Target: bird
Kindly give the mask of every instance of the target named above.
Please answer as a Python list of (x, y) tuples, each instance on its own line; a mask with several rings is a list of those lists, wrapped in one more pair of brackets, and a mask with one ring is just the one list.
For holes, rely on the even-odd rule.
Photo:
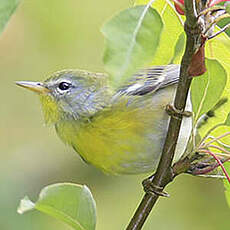
[[(16, 82), (17, 85), (35, 92), (39, 95), (42, 107), (45, 123), (50, 124), (55, 126), (56, 132), (62, 141), (73, 148), (85, 162), (94, 166), (107, 174), (121, 175), (122, 174), (140, 174), (150, 172), (154, 172), (159, 162), (167, 132), (170, 117), (164, 108), (169, 104), (173, 103), (174, 97), (179, 79), (180, 65), (174, 64), (169, 65), (155, 66), (151, 66), (141, 70), (131, 76), (120, 85), (116, 87), (112, 87), (110, 77), (104, 73), (95, 73), (84, 70), (70, 69), (58, 71), (52, 74), (43, 82), (21, 81)], [(175, 154), (174, 162), (178, 160), (185, 152), (192, 128), (192, 117), (185, 117), (183, 119)], [(190, 97), (187, 98), (186, 110), (192, 110), (192, 106)]]

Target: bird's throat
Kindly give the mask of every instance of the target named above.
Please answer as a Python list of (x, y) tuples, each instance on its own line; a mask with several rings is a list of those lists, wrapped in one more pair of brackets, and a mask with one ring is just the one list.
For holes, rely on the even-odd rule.
[(61, 120), (61, 111), (59, 110), (57, 102), (51, 97), (52, 96), (42, 94), (40, 95), (40, 99), (42, 106), (42, 107), (44, 118), (46, 124), (54, 124)]

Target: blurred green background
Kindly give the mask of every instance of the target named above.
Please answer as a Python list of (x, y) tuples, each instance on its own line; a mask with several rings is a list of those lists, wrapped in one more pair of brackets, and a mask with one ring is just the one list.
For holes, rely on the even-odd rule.
[[(7, 27), (0, 38), (0, 74), (1, 78), (0, 97), (1, 102), (0, 111), (0, 142), (1, 156), (0, 179), (0, 230), (71, 230), (68, 226), (54, 219), (36, 211), (23, 215), (17, 214), (16, 210), (20, 200), (24, 195), (28, 195), (31, 199), (36, 200), (39, 192), (46, 185), (58, 182), (71, 182), (87, 184), (91, 190), (97, 203), (97, 230), (113, 230), (124, 229), (143, 194), (141, 184), (141, 180), (147, 175), (117, 177), (104, 175), (96, 169), (85, 164), (72, 149), (64, 145), (57, 137), (53, 128), (44, 126), (38, 98), (33, 94), (15, 86), (14, 81), (19, 80), (44, 80), (49, 73), (65, 68), (81, 68), (96, 71), (103, 71), (102, 55), (103, 51), (103, 39), (100, 29), (101, 25), (114, 13), (131, 5), (131, 0), (119, 0), (113, 1), (99, 0), (95, 1), (91, 0), (24, 0), (11, 19)], [(230, 210), (225, 202), (223, 185), (219, 180), (199, 178), (184, 175), (177, 178), (174, 183), (168, 186), (167, 191), (172, 196), (168, 199), (160, 199), (144, 227), (145, 230), (162, 229), (191, 230), (195, 229), (210, 230), (230, 230)]]

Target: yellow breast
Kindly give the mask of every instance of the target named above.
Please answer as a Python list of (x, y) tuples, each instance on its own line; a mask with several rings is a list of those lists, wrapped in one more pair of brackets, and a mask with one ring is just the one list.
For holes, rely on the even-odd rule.
[[(62, 140), (72, 146), (86, 161), (108, 173), (117, 174), (126, 173), (140, 173), (153, 170), (154, 166), (157, 162), (158, 157), (160, 153), (159, 151), (163, 141), (165, 132), (161, 130), (167, 129), (162, 127), (162, 122), (157, 122), (160, 120), (168, 119), (162, 108), (162, 114), (157, 115), (158, 119), (156, 120), (155, 114), (153, 109), (145, 104), (145, 107), (139, 106), (137, 107), (127, 106), (127, 101), (112, 108), (100, 112), (92, 119), (83, 123), (72, 121), (63, 122), (57, 125), (57, 131)], [(165, 121), (165, 126), (167, 125), (167, 121)], [(156, 152), (157, 156), (153, 156)]]

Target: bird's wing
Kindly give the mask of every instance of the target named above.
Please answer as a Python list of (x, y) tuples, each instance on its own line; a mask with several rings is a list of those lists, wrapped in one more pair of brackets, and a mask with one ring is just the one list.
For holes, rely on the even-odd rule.
[(133, 76), (127, 83), (120, 88), (118, 89), (117, 93), (121, 95), (135, 95), (139, 96), (154, 92), (159, 89), (163, 88), (176, 83), (179, 81), (179, 77), (180, 65), (172, 64), (171, 65), (157, 66), (150, 67), (145, 69), (141, 70), (135, 74)]

